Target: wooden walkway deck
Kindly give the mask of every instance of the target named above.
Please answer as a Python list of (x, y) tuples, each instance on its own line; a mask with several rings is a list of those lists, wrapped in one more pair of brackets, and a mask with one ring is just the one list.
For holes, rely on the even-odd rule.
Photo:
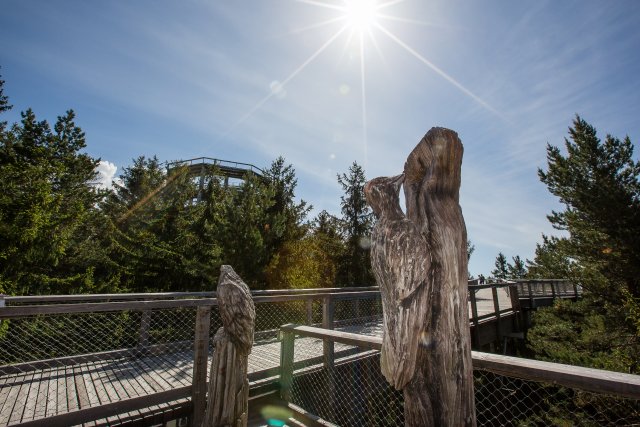
[[(0, 426), (13, 425), (66, 413), (75, 410), (101, 406), (152, 394), (180, 389), (190, 389), (192, 382), (194, 351), (179, 351), (151, 356), (133, 358), (126, 357), (23, 372), (0, 377)], [(280, 358), (280, 341), (257, 343), (249, 357), (249, 377), (253, 384), (277, 381)], [(322, 363), (323, 341), (315, 338), (301, 338), (296, 344), (297, 349), (295, 362), (306, 365)], [(339, 330), (375, 335), (380, 332), (380, 321), (367, 324), (342, 328)], [(96, 422), (84, 425), (114, 424), (135, 417), (135, 411)], [(336, 358), (353, 353), (355, 347), (342, 344), (335, 344)]]
[[(143, 410), (167, 408), (187, 402), (191, 390), (194, 358), (193, 351), (185, 349), (147, 356), (121, 351), (117, 357), (72, 364), (35, 368), (0, 376), (0, 427), (30, 422), (73, 412), (80, 409), (124, 406), (126, 410), (122, 415), (107, 418), (83, 425), (105, 425), (116, 424), (144, 416), (140, 409), (131, 409), (121, 402), (130, 402), (134, 399), (152, 395), (165, 396), (166, 400), (159, 400)], [(277, 382), (280, 362), (280, 342), (275, 339), (256, 344), (249, 358), (249, 379), (253, 385)], [(322, 364), (323, 340), (315, 338), (300, 338), (296, 340), (295, 364), (299, 367)], [(373, 336), (381, 336), (381, 319), (365, 323), (335, 328), (341, 331)], [(479, 290), (476, 295), (479, 316), (494, 312), (494, 300), (490, 290)], [(353, 354), (357, 347), (336, 343), (334, 349), (336, 361)], [(506, 291), (502, 290), (498, 294), (501, 309), (510, 307), (511, 303)]]

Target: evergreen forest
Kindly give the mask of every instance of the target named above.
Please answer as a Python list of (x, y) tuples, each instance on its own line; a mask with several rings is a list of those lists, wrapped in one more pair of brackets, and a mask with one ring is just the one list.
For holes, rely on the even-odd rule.
[[(21, 113), (20, 123), (0, 122), (0, 293), (15, 295), (190, 291), (211, 291), (215, 286), (220, 265), (231, 264), (252, 289), (370, 286), (374, 281), (369, 267), (368, 237), (374, 218), (364, 199), (365, 171), (356, 163), (336, 178), (343, 191), (340, 217), (324, 211), (310, 218), (311, 205), (296, 198), (297, 179), (294, 168), (281, 156), (263, 169), (263, 176), (247, 174), (238, 186), (228, 186), (214, 169), (207, 170), (202, 189), (184, 167), (166, 168), (166, 163), (153, 156), (141, 155), (125, 168), (111, 190), (98, 186), (96, 168), (101, 160), (86, 154), (87, 139), (70, 109), (51, 124), (29, 109)], [(498, 279), (541, 278), (567, 279), (579, 283), (585, 293), (579, 301), (557, 301), (553, 307), (536, 312), (528, 338), (529, 349), (540, 359), (634, 373), (640, 372), (640, 186), (640, 163), (635, 160), (632, 141), (608, 135), (601, 141), (594, 127), (577, 115), (562, 149), (548, 143), (546, 168), (538, 170), (540, 180), (565, 208), (547, 216), (561, 237), (543, 235), (532, 261), (498, 254), (492, 275)], [(0, 115), (12, 107), (0, 81)], [(475, 247), (468, 242), (469, 256)]]

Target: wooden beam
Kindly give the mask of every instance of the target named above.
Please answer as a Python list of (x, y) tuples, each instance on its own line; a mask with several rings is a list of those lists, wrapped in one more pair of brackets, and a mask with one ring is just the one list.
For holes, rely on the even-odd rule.
[[(334, 328), (334, 312), (335, 306), (331, 295), (328, 295), (323, 298), (323, 313), (322, 326), (324, 329), (331, 330)], [(324, 339), (323, 343), (324, 365), (326, 367), (333, 366), (334, 360), (334, 344), (332, 340)]]
[[(206, 292), (174, 292), (152, 293), (128, 293), (94, 294), (55, 295), (15, 296), (5, 296), (6, 300), (9, 305), (18, 303), (23, 304), (36, 304), (42, 302), (56, 302), (61, 303), (75, 301), (110, 301), (117, 300), (121, 301), (130, 300), (145, 300), (204, 297), (205, 298), (216, 298), (215, 290)], [(254, 296), (268, 296), (285, 295), (306, 294), (321, 295), (327, 293), (357, 292), (374, 291), (380, 289), (376, 286), (370, 286), (366, 287), (323, 288), (291, 289), (263, 290), (255, 290), (250, 292)]]
[[(473, 369), (486, 370), (503, 376), (520, 378), (531, 381), (544, 382), (597, 393), (609, 394), (615, 396), (636, 399), (640, 398), (640, 375), (635, 375), (535, 360), (472, 351)], [(283, 329), (301, 336), (320, 338), (330, 338), (332, 341), (350, 345), (377, 350), (381, 350), (382, 342), (381, 338), (336, 331), (329, 331), (319, 328), (305, 326), (285, 325)]]
[(140, 301), (111, 302), (101, 303), (88, 303), (45, 305), (15, 306), (9, 306), (0, 308), (0, 319), (5, 318), (12, 318), (25, 317), (37, 315), (80, 313), (109, 312), (114, 311), (163, 309), (208, 306), (212, 306), (216, 304), (216, 299), (184, 299), (180, 300)]
[(550, 383), (597, 393), (602, 393), (636, 399), (640, 398), (640, 376), (615, 372), (555, 363), (505, 356), (486, 353), (472, 352), (474, 368), (486, 370), (501, 375), (535, 381)]
[(86, 408), (58, 415), (54, 415), (39, 419), (20, 423), (20, 427), (64, 427), (86, 423), (91, 421), (103, 419), (114, 415), (121, 414), (148, 407), (184, 398), (189, 397), (191, 393), (191, 385), (135, 398), (125, 399), (111, 403)]
[(207, 391), (207, 369), (209, 349), (209, 336), (211, 312), (211, 306), (207, 307), (198, 307), (196, 316), (194, 346), (194, 356), (192, 396), (192, 414), (191, 418), (193, 426), (200, 426), (204, 417), (207, 401), (206, 395)]
[(294, 342), (295, 336), (292, 330), (285, 326), (290, 326), (294, 327), (296, 325), (285, 325), (282, 330), (281, 335), (280, 373), (280, 382), (281, 386), (280, 395), (282, 399), (288, 402), (291, 401), (291, 388), (293, 380), (294, 350)]

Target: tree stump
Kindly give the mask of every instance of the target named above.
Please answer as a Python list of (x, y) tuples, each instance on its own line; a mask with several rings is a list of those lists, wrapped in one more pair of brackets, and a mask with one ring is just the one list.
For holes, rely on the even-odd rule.
[(217, 289), (218, 304), (223, 327), (219, 328), (214, 338), (214, 354), (212, 359), (207, 397), (207, 406), (202, 427), (219, 427), (223, 426), (246, 427), (248, 416), (248, 401), (249, 385), (247, 377), (248, 358), (253, 342), (255, 318), (255, 308), (248, 287), (233, 270), (230, 266), (221, 266), (221, 272)]
[[(372, 266), (381, 291), (384, 315), (381, 372), (395, 388), (405, 392), (405, 426), (475, 426), (473, 379), (467, 299), (467, 275), (466, 229), (459, 202), (459, 193), (463, 147), (456, 133), (445, 128), (432, 128), (409, 155), (404, 168), (404, 174), (396, 177), (374, 179), (365, 185), (365, 195), (377, 218), (372, 235)], [(407, 215), (402, 212), (399, 202), (400, 185), (404, 185)]]

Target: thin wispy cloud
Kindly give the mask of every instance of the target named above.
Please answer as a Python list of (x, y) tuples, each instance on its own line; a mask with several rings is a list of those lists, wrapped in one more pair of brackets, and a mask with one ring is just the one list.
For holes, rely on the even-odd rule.
[(265, 166), (281, 154), (298, 170), (299, 196), (315, 206), (339, 214), (340, 189), (334, 175), (345, 171), (354, 160), (366, 166), (367, 177), (397, 174), (408, 154), (432, 125), (456, 129), (465, 144), (461, 200), (470, 236), (477, 249), (471, 260), (472, 273), (488, 272), (498, 251), (530, 258), (541, 233), (554, 233), (544, 216), (559, 204), (537, 179), (537, 167), (545, 167), (545, 143), (561, 145), (575, 113), (579, 113), (604, 133), (639, 139), (640, 56), (635, 53), (640, 42), (640, 10), (633, 1), (568, 3), (551, 1), (525, 4), (490, 1), (476, 4), (445, 1), (424, 2), (416, 0), (379, 2), (374, 27), (363, 29), (342, 1), (296, 0), (233, 2), (87, 2), (48, 2), (37, 0), (5, 4), (0, 20), (1, 67), (8, 95), (17, 107), (6, 118), (19, 121), (19, 110), (32, 106), (40, 118), (52, 119), (73, 107), (87, 136), (89, 154), (109, 160), (101, 165), (105, 186), (114, 168), (140, 155), (158, 155), (163, 161), (206, 155)]

